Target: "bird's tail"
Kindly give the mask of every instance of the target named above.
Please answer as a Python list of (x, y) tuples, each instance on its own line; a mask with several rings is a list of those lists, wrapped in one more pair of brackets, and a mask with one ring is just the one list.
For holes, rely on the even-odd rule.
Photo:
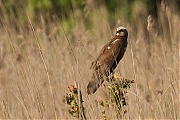
[(88, 94), (92, 94), (96, 92), (96, 91), (104, 81), (104, 78), (95, 79), (95, 77), (92, 77), (92, 81), (89, 82), (87, 86), (87, 92)]

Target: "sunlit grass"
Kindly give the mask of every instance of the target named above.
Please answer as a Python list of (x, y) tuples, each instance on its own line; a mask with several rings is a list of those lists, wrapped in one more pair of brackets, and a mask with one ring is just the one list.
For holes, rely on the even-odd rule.
[[(179, 119), (179, 113), (179, 56), (178, 58), (179, 49), (178, 45), (179, 41), (180, 22), (178, 14), (173, 11), (169, 13), (168, 11), (159, 11), (159, 22), (161, 25), (159, 36), (155, 36), (153, 33), (149, 33), (146, 28), (147, 14), (143, 17), (138, 17), (138, 13), (134, 12), (134, 16), (136, 16), (133, 20), (129, 20), (124, 17), (119, 17), (111, 23), (117, 23), (113, 26), (110, 22), (107, 11), (105, 7), (89, 12), (92, 27), (87, 27), (86, 22), (79, 14), (74, 12), (74, 18), (75, 26), (69, 31), (64, 32), (62, 27), (59, 22), (60, 20), (56, 17), (52, 20), (48, 19), (45, 24), (45, 17), (40, 17), (39, 23), (27, 22), (26, 28), (22, 26), (19, 21), (14, 20), (13, 24), (8, 21), (5, 10), (3, 13), (5, 17), (1, 19), (0, 38), (0, 105), (0, 119), (27, 119), (34, 118), (38, 119), (42, 118), (46, 119), (59, 118), (67, 119), (74, 118), (69, 114), (67, 105), (63, 103), (63, 96), (69, 91), (67, 86), (76, 84), (82, 93), (83, 105), (85, 112), (86, 118), (90, 119), (117, 118), (115, 112), (114, 108), (103, 108), (102, 105), (97, 105), (97, 101), (105, 101), (110, 97), (105, 86), (110, 85), (107, 81), (99, 88), (95, 94), (88, 96), (86, 92), (86, 86), (91, 77), (90, 68), (91, 63), (96, 57), (101, 48), (112, 38), (117, 26), (125, 26), (129, 32), (128, 45), (126, 52), (123, 58), (114, 72), (124, 78), (134, 80), (135, 83), (131, 84), (131, 88), (127, 89), (127, 105), (126, 114), (121, 118), (139, 119), (151, 118), (158, 119)], [(28, 14), (24, 14), (24, 16), (28, 19)], [(65, 28), (68, 26), (62, 26)]]

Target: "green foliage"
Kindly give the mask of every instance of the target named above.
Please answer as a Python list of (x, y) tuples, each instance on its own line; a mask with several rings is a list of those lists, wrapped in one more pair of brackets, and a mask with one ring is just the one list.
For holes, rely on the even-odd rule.
[(126, 90), (128, 88), (130, 88), (132, 82), (133, 84), (134, 82), (134, 80), (130, 80), (123, 78), (122, 78), (118, 76), (114, 75), (109, 79), (111, 80), (108, 80), (110, 84), (108, 87), (109, 93), (110, 91), (111, 99), (110, 101), (113, 103), (115, 103), (115, 104), (118, 109), (119, 110), (121, 111), (123, 106), (127, 105), (126, 94), (127, 93)]
[(23, 0), (18, 1), (18, 3), (17, 5), (17, 1), (11, 0), (2, 0), (0, 4), (2, 3), (0, 11), (1, 20), (3, 17), (7, 20), (5, 21), (10, 21), (8, 22), (13, 23), (16, 21), (14, 20), (18, 20), (22, 19), (20, 22), (24, 22), (23, 19), (21, 18), (25, 18), (24, 17), (23, 13), (25, 8), (22, 6), (26, 5), (26, 1), (21, 1)]
[(106, 5), (108, 10), (111, 14), (114, 14), (116, 12), (122, 14), (124, 14), (128, 16), (131, 15), (131, 8), (134, 1), (135, 0), (125, 0), (127, 1), (119, 0), (120, 1), (115, 0), (109, 1), (110, 0), (105, 0)]
[[(70, 93), (66, 93), (68, 94), (64, 95), (63, 99), (64, 103), (66, 103), (68, 106), (68, 110), (70, 114), (71, 115), (76, 118), (85, 118), (84, 109), (83, 105), (81, 104), (83, 103), (81, 91), (80, 92), (79, 94), (80, 98), (78, 96), (78, 89), (72, 85), (68, 86), (68, 87), (70, 91)], [(78, 100), (80, 100), (80, 104), (79, 105)], [(81, 116), (78, 115), (81, 113)], [(82, 109), (79, 109), (80, 108)]]
[[(110, 109), (110, 106), (114, 106), (115, 108), (116, 116), (119, 116), (119, 118), (122, 118), (122, 115), (126, 113), (127, 111), (122, 109), (122, 107), (127, 105), (127, 98), (126, 94), (127, 92), (127, 88), (130, 88), (131, 84), (134, 83), (134, 80), (130, 80), (122, 78), (113, 74), (114, 75), (108, 78), (107, 79), (108, 83), (109, 81), (109, 85), (107, 86), (110, 97), (110, 98), (105, 101), (105, 104), (102, 100), (98, 101), (97, 101), (99, 106), (103, 109), (101, 109), (101, 114), (104, 120), (105, 119), (108, 117), (106, 115), (107, 109)], [(82, 104), (84, 101), (82, 99), (82, 95), (80, 91), (80, 99), (78, 96), (78, 89), (72, 85), (71, 85), (69, 86), (68, 86), (70, 93), (66, 93), (63, 98), (64, 104), (65, 102), (68, 106), (68, 110), (70, 114), (71, 115), (76, 118), (80, 118), (79, 114), (81, 113), (85, 116), (84, 112), (84, 108), (82, 105)], [(79, 110), (80, 106), (83, 109)], [(80, 100), (80, 104), (79, 105), (78, 100)]]
[[(8, 0), (3, 0), (2, 4), (3, 3), (7, 11), (9, 11), (9, 8), (13, 9), (15, 14), (16, 13), (20, 11), (17, 11), (17, 9), (22, 6), (24, 6), (23, 11), (27, 11), (31, 14), (32, 18), (39, 17), (34, 13), (47, 13), (51, 14), (52, 13), (57, 15), (58, 17), (67, 19), (71, 17), (72, 13), (75, 9), (79, 9), (83, 12), (81, 13), (84, 14), (85, 4), (83, 4), (87, 1), (83, 0), (74, 0), (76, 1), (68, 0), (24, 0), (19, 0), (17, 5), (16, 2), (18, 1)], [(134, 4), (134, 0), (128, 0), (124, 1), (122, 0), (116, 1), (118, 0), (114, 0), (108, 1), (110, 0), (105, 0), (103, 5), (102, 3), (104, 2), (100, 1), (92, 1), (96, 4), (100, 4), (100, 7), (104, 5), (105, 4), (106, 7), (108, 11), (111, 15), (110, 17), (113, 17), (116, 13), (122, 15), (127, 16), (127, 17), (131, 15), (132, 7), (133, 2)], [(155, 4), (154, 0), (152, 1), (148, 0), (144, 1), (143, 0), (139, 0), (140, 3), (146, 4), (148, 8), (154, 5)]]
[(109, 83), (107, 87), (108, 91), (107, 91), (109, 95), (109, 98), (107, 100), (103, 101), (102, 100), (98, 101), (97, 101), (99, 106), (101, 107), (101, 114), (104, 119), (108, 118), (107, 117), (106, 115), (107, 115), (106, 113), (109, 109), (111, 112), (110, 107), (111, 106), (113, 106), (114, 110), (115, 108), (115, 113), (110, 113), (112, 114), (110, 115), (115, 114), (117, 118), (122, 118), (122, 116), (128, 111), (123, 108), (128, 105), (127, 92), (128, 94), (127, 90), (132, 84), (133, 82), (134, 84), (134, 80), (132, 80), (126, 79), (116, 75), (113, 72), (112, 76), (109, 77), (105, 80)]
[(51, 0), (52, 4), (53, 10), (57, 16), (58, 15), (61, 19), (62, 17), (66, 18), (70, 17), (71, 13), (72, 13), (73, 9), (78, 8), (82, 10), (83, 10), (83, 3), (82, 5), (83, 1), (84, 0), (77, 0), (73, 1), (73, 2), (72, 4), (72, 0)]
[(36, 9), (41, 10), (50, 9), (52, 5), (51, 1), (49, 0), (29, 0), (28, 2), (28, 6), (33, 10), (38, 10)]
[(79, 107), (77, 101), (78, 103), (77, 99), (78, 100), (77, 92), (77, 88), (74, 88), (74, 86), (70, 86), (70, 93), (68, 93), (64, 96), (63, 100), (65, 104), (66, 103), (69, 107), (68, 110), (70, 114), (74, 117), (79, 118)]
[[(19, 0), (17, 5), (17, 1), (13, 0), (2, 0), (2, 6), (5, 8), (0, 10), (0, 15), (2, 14), (6, 14), (6, 19), (11, 22), (16, 23), (15, 20), (16, 20), (21, 24), (25, 26), (26, 26), (27, 20), (27, 12), (33, 22), (34, 19), (34, 21), (40, 18), (39, 15), (45, 16), (44, 18), (46, 23), (49, 20), (45, 20), (51, 18), (55, 15), (58, 16), (59, 20), (63, 23), (66, 30), (68, 32), (72, 29), (75, 24), (74, 23), (74, 17), (77, 17), (74, 13), (78, 10), (81, 12), (79, 13), (82, 18), (86, 20), (86, 22), (85, 26), (89, 28), (93, 27), (92, 26), (91, 16), (91, 12), (95, 10), (95, 9), (99, 9), (103, 7), (107, 10), (108, 14), (108, 23), (110, 23), (110, 26), (114, 27), (116, 23), (117, 20), (122, 18), (128, 20), (128, 21), (133, 20), (133, 16), (138, 16), (135, 14), (140, 14), (144, 12), (148, 11), (148, 14), (153, 12), (156, 17), (156, 7), (158, 3), (156, 0), (137, 0), (139, 1), (131, 0), (117, 0), (91, 1), (91, 3), (90, 3), (86, 0)], [(140, 6), (141, 9), (137, 8), (139, 7), (133, 8), (134, 4), (139, 4), (136, 6)], [(88, 10), (87, 8), (89, 3), (90, 4), (92, 4)], [(99, 7), (94, 7), (94, 6), (98, 6)], [(136, 13), (136, 12), (140, 12), (141, 13)], [(48, 15), (49, 17), (46, 16)]]
[(64, 96), (64, 102), (68, 104), (69, 106), (69, 113), (74, 117), (78, 117), (76, 118), (80, 117), (78, 115), (79, 113), (78, 106), (75, 96), (72, 94), (66, 94), (66, 96)]

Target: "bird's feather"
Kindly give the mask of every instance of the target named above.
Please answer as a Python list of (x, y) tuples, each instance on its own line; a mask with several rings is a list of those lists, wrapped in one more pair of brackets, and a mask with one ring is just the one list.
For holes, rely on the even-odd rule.
[[(114, 35), (116, 36), (104, 46), (101, 50), (97, 58), (93, 63), (92, 61), (91, 69), (93, 72), (93, 76), (92, 74), (91, 80), (88, 85), (87, 88), (88, 95), (89, 94), (94, 93), (104, 81), (104, 77), (108, 77), (110, 74), (116, 67), (120, 60), (123, 56), (127, 46), (127, 38), (128, 34), (126, 30), (125, 29), (125, 33), (122, 33), (126, 35), (127, 36), (120, 36)], [(119, 28), (118, 31), (120, 31)]]

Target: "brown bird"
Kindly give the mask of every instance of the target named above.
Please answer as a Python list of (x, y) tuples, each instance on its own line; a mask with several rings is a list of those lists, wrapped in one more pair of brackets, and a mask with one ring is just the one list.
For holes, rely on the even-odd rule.
[(96, 91), (104, 81), (104, 78), (108, 77), (113, 71), (116, 67), (119, 62), (122, 58), (126, 50), (127, 44), (128, 32), (126, 28), (124, 27), (118, 27), (115, 35), (102, 49), (99, 54), (97, 58), (93, 63), (92, 61), (91, 69), (93, 72), (91, 79), (87, 86), (87, 93), (90, 94), (95, 93)]

